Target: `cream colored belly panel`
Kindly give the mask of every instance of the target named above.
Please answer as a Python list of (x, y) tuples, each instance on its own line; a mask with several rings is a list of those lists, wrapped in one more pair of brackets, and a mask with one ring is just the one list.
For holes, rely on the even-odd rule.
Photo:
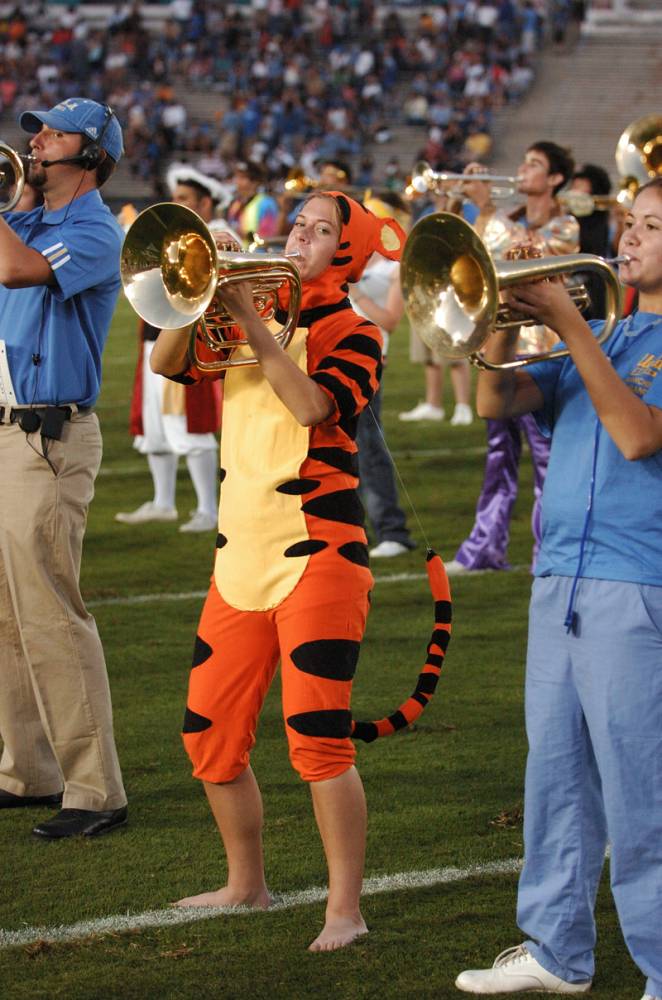
[[(297, 478), (309, 446), (309, 429), (300, 425), (266, 382), (258, 365), (228, 369), (225, 381), (221, 438), (221, 466), (226, 472), (221, 488), (220, 530), (228, 542), (216, 552), (215, 582), (224, 600), (232, 606), (245, 610), (261, 610), (275, 607), (293, 590), (307, 564), (307, 557), (285, 558), (283, 552), (293, 543), (307, 538), (307, 525), (301, 508), (302, 496), (275, 492), (280, 483)], [(288, 354), (302, 370), (306, 371), (306, 329), (299, 329), (288, 347)]]

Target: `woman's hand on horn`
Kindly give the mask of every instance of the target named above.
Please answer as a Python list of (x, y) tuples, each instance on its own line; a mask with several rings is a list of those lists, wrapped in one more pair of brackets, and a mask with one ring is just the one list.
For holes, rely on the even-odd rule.
[(504, 291), (503, 298), (513, 309), (550, 327), (562, 336), (563, 327), (577, 317), (577, 309), (571, 298), (561, 277), (555, 276), (547, 279), (525, 282), (510, 287)]
[(257, 315), (253, 293), (253, 283), (249, 278), (224, 284), (218, 290), (218, 295), (224, 306), (237, 323), (241, 324)]

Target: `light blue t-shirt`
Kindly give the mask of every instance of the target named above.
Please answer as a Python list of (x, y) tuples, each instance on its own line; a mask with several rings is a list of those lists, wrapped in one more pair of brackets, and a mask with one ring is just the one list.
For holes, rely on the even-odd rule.
[[(544, 395), (544, 408), (535, 415), (543, 433), (552, 432), (551, 454), (542, 499), (542, 543), (536, 566), (535, 576), (559, 575), (574, 576), (577, 570), (588, 502), (597, 424), (596, 412), (571, 357), (537, 363), (526, 368)], [(627, 461), (602, 426), (597, 446), (595, 484), (581, 576), (662, 586), (662, 450), (643, 460)], [(650, 313), (636, 313), (621, 322), (603, 347), (619, 375), (645, 403), (662, 408), (662, 316)], [(593, 321), (590, 325), (597, 333), (603, 324)]]
[(77, 403), (82, 406), (93, 406), (99, 393), (101, 377), (101, 357), (120, 287), (119, 261), (123, 232), (96, 188), (56, 211), (46, 211), (41, 207), (25, 213), (7, 213), (4, 218), (25, 244), (42, 253), (50, 263), (57, 285), (10, 289), (0, 285), (0, 340), (5, 341), (12, 382), (18, 404), (42, 404)]

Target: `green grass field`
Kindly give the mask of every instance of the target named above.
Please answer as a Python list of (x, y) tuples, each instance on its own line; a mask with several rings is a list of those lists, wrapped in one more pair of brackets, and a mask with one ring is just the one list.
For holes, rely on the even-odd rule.
[[(122, 300), (106, 350), (104, 389), (98, 406), (106, 454), (90, 516), (83, 566), (83, 591), (104, 639), (113, 696), (117, 741), (130, 803), (130, 823), (124, 830), (94, 841), (43, 843), (29, 834), (42, 811), (22, 810), (0, 812), (0, 928), (50, 927), (163, 908), (179, 897), (218, 886), (224, 878), (224, 860), (202, 790), (192, 778), (179, 736), (195, 628), (212, 564), (213, 535), (179, 535), (174, 524), (126, 527), (112, 517), (152, 497), (146, 461), (133, 452), (127, 430), (128, 405), (136, 353), (135, 318)], [(366, 896), (364, 910), (371, 934), (343, 952), (313, 956), (304, 949), (323, 923), (323, 901), (268, 913), (221, 916), (181, 926), (88, 936), (66, 943), (33, 942), (0, 950), (0, 999), (13, 1000), (268, 998), (272, 1000), (460, 997), (452, 983), (460, 968), (491, 963), (497, 952), (521, 940), (514, 918), (516, 876), (473, 874), (451, 883)], [(358, 760), (369, 804), (368, 876), (475, 866), (522, 856), (521, 806), (525, 743), (522, 715), (522, 689), (529, 579), (531, 475), (526, 455), (509, 551), (514, 571), (453, 580), (454, 633), (436, 698), (414, 730), (358, 749)], [(355, 686), (354, 715), (371, 719), (395, 708), (413, 686), (429, 636), (433, 614), (423, 566), (426, 540), (448, 559), (471, 526), (482, 477), (484, 433), (482, 420), (467, 428), (399, 423), (396, 415), (420, 398), (423, 373), (408, 364), (404, 324), (394, 342), (386, 379), (384, 422), (388, 439), (418, 516), (408, 513), (419, 550), (372, 567), (378, 581)], [(271, 890), (293, 894), (325, 883), (325, 868), (306, 789), (288, 765), (277, 681), (264, 711), (253, 762), (265, 799), (265, 853)], [(639, 998), (642, 980), (625, 951), (606, 884), (599, 897), (598, 971), (593, 992), (597, 998)], [(180, 518), (194, 505), (191, 483), (183, 470), (177, 487)], [(411, 580), (388, 580), (406, 572)], [(149, 594), (154, 600), (127, 601)]]

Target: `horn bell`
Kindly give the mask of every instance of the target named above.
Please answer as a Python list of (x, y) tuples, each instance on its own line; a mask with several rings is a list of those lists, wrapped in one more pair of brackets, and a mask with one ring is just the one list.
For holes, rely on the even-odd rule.
[(6, 143), (0, 141), (0, 215), (13, 210), (20, 200), (24, 189), (27, 167), (30, 157), (21, 155)]
[[(598, 273), (606, 284), (606, 319), (596, 341), (600, 344), (611, 335), (622, 312), (622, 290), (616, 274), (608, 261), (596, 255), (583, 253), (493, 262), (486, 245), (467, 222), (455, 215), (443, 212), (424, 217), (414, 226), (406, 242), (401, 263), (401, 281), (405, 307), (412, 329), (431, 350), (450, 359), (467, 358), (478, 367), (494, 369), (519, 367), (552, 357), (551, 351), (531, 355), (495, 365), (485, 359), (480, 352), (493, 330), (534, 323), (530, 318), (511, 309), (499, 310), (499, 292), (519, 283), (544, 279), (577, 271)], [(567, 356), (570, 352), (565, 348), (552, 351), (555, 358)], [(576, 286), (575, 304), (581, 309), (581, 286)]]
[(472, 228), (458, 216), (443, 212), (424, 217), (413, 228), (406, 242), (401, 263), (401, 282), (407, 311), (412, 327), (428, 347), (437, 354), (452, 359), (464, 358), (480, 349), (495, 324), (498, 290), (496, 271), (484, 244)]
[(163, 329), (174, 329), (191, 324), (201, 316), (213, 299), (218, 280), (218, 256), (216, 246), (207, 226), (197, 213), (186, 207), (167, 201), (146, 209), (138, 215), (126, 234), (121, 254), (120, 271), (125, 294), (138, 315), (152, 326)]
[(662, 173), (662, 115), (648, 115), (633, 121), (623, 132), (618, 141), (615, 155), (616, 165), (620, 176), (626, 180), (635, 179), (640, 186)]

